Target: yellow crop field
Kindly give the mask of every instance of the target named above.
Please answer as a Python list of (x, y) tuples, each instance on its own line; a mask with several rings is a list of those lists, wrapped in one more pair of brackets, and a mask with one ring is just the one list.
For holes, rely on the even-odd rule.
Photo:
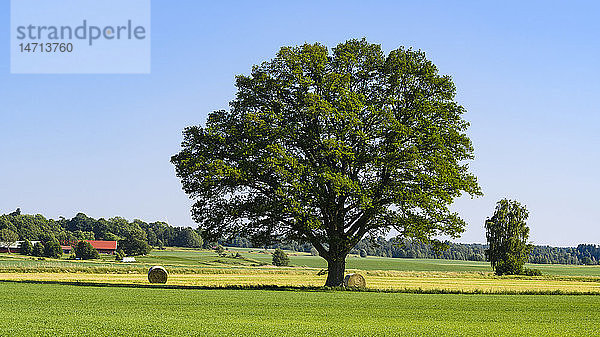
[[(362, 273), (367, 279), (367, 288), (383, 290), (401, 290), (410, 289), (474, 292), (472, 291), (495, 293), (507, 292), (546, 291), (579, 292), (585, 293), (594, 292), (600, 293), (600, 281), (574, 277), (566, 278), (543, 277), (529, 278), (497, 277), (485, 274), (470, 273), (418, 272), (399, 272), (355, 271)], [(233, 269), (229, 274), (223, 270), (213, 273), (191, 274), (170, 274), (167, 284), (182, 286), (250, 286), (266, 285), (299, 287), (306, 286), (322, 286), (325, 281), (325, 276), (316, 274), (316, 270), (282, 270), (276, 273), (271, 270), (249, 269)], [(0, 273), (0, 280), (11, 281), (50, 281), (73, 282), (89, 282), (113, 284), (148, 284), (147, 275), (138, 273), (122, 274), (66, 273)]]

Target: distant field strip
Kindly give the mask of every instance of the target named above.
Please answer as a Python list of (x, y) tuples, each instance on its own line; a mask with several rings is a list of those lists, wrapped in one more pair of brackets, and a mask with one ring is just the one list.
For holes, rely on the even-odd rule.
[[(412, 289), (494, 293), (539, 291), (544, 292), (558, 291), (563, 292), (600, 293), (600, 280), (572, 278), (565, 279), (548, 277), (528, 278), (495, 277), (475, 274), (406, 272), (396, 273), (385, 272), (380, 275), (376, 272), (364, 272), (367, 282), (367, 287), (371, 289), (390, 290)], [(216, 273), (188, 274), (169, 274), (168, 284), (186, 286), (206, 286), (267, 285), (301, 287), (315, 287), (322, 286), (325, 281), (325, 276), (318, 276), (314, 271), (306, 270), (283, 270), (279, 272), (268, 270), (231, 270), (233, 273), (225, 273), (223, 269)], [(22, 280), (31, 281), (57, 281), (134, 284), (148, 284), (146, 273), (114, 274), (68, 273), (0, 273), (0, 280), (18, 281)]]
[[(237, 259), (229, 257), (218, 257), (213, 251), (199, 250), (162, 250), (153, 251), (147, 256), (136, 257), (137, 263), (115, 263), (113, 256), (102, 256), (101, 260), (86, 261), (62, 260), (48, 259), (44, 260), (12, 254), (0, 254), (0, 272), (15, 272), (28, 270), (33, 272), (42, 268), (48, 271), (52, 270), (86, 272), (116, 272), (126, 273), (132, 270), (144, 269), (156, 264), (166, 266), (179, 272), (202, 273), (194, 270), (207, 268), (256, 267), (261, 263), (267, 265), (271, 263), (271, 255), (254, 251), (250, 249), (229, 248), (230, 253), (240, 253), (246, 259)], [(347, 259), (347, 268), (366, 271), (375, 270), (404, 271), (492, 273), (489, 262), (433, 259), (417, 259), (372, 257), (362, 258), (350, 255)], [(546, 275), (577, 276), (600, 277), (600, 266), (564, 265), (537, 265), (527, 264), (528, 268), (540, 269)], [(321, 269), (326, 268), (326, 262), (321, 257), (308, 255), (304, 253), (290, 253), (290, 262), (292, 266)]]
[[(117, 263), (112, 256), (103, 256), (100, 260), (84, 261), (61, 259), (43, 259), (12, 254), (0, 254), (0, 280), (83, 282), (110, 284), (147, 284), (147, 271), (151, 265), (163, 265), (169, 272), (170, 276), (168, 281), (169, 285), (204, 287), (250, 286), (269, 285), (283, 287), (321, 287), (325, 282), (326, 275), (317, 275), (326, 264), (322, 258), (302, 253), (290, 253), (291, 267), (275, 267), (269, 264), (272, 255), (263, 251), (230, 248), (227, 257), (220, 257), (208, 250), (157, 250), (146, 256), (136, 257), (136, 263)], [(426, 259), (401, 259), (373, 257), (363, 258), (352, 256), (347, 259), (347, 272), (359, 272), (366, 277), (367, 287), (371, 289), (399, 291), (511, 293), (551, 292), (572, 293), (600, 293), (600, 266), (534, 265), (528, 266), (543, 270), (543, 277), (497, 277), (492, 274), (489, 264), (484, 262)], [(240, 253), (244, 258), (234, 258), (235, 253)]]

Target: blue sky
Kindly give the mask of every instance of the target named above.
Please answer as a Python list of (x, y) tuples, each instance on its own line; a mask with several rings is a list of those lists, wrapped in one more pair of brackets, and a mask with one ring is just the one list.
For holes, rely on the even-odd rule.
[(485, 242), (483, 223), (501, 197), (508, 197), (526, 204), (529, 210), (532, 243), (566, 246), (584, 242), (599, 243), (600, 229), (596, 215), (600, 185), (597, 174), (600, 163), (600, 100), (600, 39), (599, 6), (595, 2), (507, 1), (495, 4), (477, 1), (301, 2), (294, 3), (268, 2), (253, 4), (239, 2), (152, 1), (152, 70), (150, 75), (10, 75), (9, 1), (0, 3), (0, 136), (0, 213), (9, 212), (20, 206), (25, 213), (40, 213), (53, 218), (72, 217), (79, 211), (94, 217), (121, 216), (146, 220), (165, 220), (174, 225), (194, 225), (189, 214), (190, 202), (182, 190), (169, 159), (179, 148), (183, 127), (203, 123), (209, 111), (227, 108), (235, 93), (234, 76), (248, 73), (253, 65), (272, 58), (281, 46), (315, 42), (333, 46), (348, 39), (366, 37), (369, 42), (381, 44), (386, 52), (402, 45), (424, 50), (442, 73), (452, 75), (458, 90), (457, 100), (467, 109), (466, 119), (471, 122), (470, 135), (477, 152), (471, 167), (478, 177), (485, 196), (475, 199), (461, 198), (453, 206), (469, 224), (460, 242)]

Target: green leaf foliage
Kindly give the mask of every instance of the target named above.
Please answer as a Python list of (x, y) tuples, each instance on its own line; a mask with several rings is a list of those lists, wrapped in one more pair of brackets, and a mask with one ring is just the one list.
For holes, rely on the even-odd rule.
[[(280, 49), (275, 58), (254, 67), (249, 75), (239, 75), (236, 80), (237, 93), (229, 111), (220, 110), (210, 113), (205, 126), (192, 126), (185, 129), (182, 150), (171, 158), (185, 191), (195, 202), (191, 212), (206, 237), (216, 239), (224, 236), (243, 235), (261, 243), (289, 240), (311, 243), (327, 261), (341, 261), (363, 236), (383, 234), (393, 227), (403, 236), (429, 242), (441, 234), (457, 238), (464, 230), (465, 222), (447, 207), (464, 192), (473, 196), (481, 194), (475, 176), (468, 171), (467, 161), (473, 158), (473, 148), (466, 134), (468, 123), (461, 118), (466, 109), (454, 101), (456, 89), (450, 77), (438, 74), (438, 70), (422, 51), (400, 48), (385, 55), (380, 46), (363, 40), (348, 40), (331, 50), (318, 43)], [(337, 284), (342, 281), (343, 266), (337, 266)]]
[(68, 242), (84, 240), (99, 240), (118, 241), (126, 239), (132, 240), (134, 239), (146, 241), (149, 245), (158, 246), (164, 245), (186, 247), (200, 247), (203, 243), (201, 233), (191, 228), (181, 227), (175, 227), (163, 222), (147, 223), (137, 219), (132, 221), (119, 217), (94, 219), (80, 212), (70, 220), (62, 217), (58, 220), (48, 219), (40, 214), (34, 215), (22, 214), (19, 210), (8, 214), (0, 214), (0, 236), (3, 230), (10, 231), (17, 233), (20, 240), (49, 241), (53, 238), (63, 242)]
[(125, 256), (125, 252), (121, 249), (118, 249), (115, 253), (115, 260), (121, 262)]
[(32, 254), (34, 256), (41, 257), (45, 256), (44, 255), (45, 248), (42, 242), (36, 242), (33, 247)]
[(4, 229), (0, 229), (0, 245), (6, 247), (8, 252), (10, 253), (10, 246), (15, 243), (18, 239), (19, 237), (17, 233), (16, 233), (12, 230), (8, 228), (2, 228)]
[(54, 239), (47, 242), (45, 243), (44, 248), (44, 252), (43, 256), (51, 258), (59, 258), (61, 257), (63, 253), (62, 248), (58, 240)]
[(272, 259), (272, 264), (275, 266), (288, 266), (289, 264), (289, 258), (287, 254), (282, 250), (280, 249), (276, 249), (273, 254)]
[(85, 241), (79, 241), (74, 248), (75, 256), (78, 258), (86, 260), (89, 259), (97, 259), (100, 257), (98, 252), (89, 242)]
[(32, 255), (33, 251), (33, 246), (29, 240), (26, 240), (22, 242), (20, 248), (20, 254), (25, 255)]
[(124, 251), (127, 256), (132, 256), (145, 255), (149, 253), (152, 249), (145, 240), (137, 239), (126, 239), (124, 240), (118, 241), (118, 247)]
[(519, 202), (506, 199), (502, 199), (497, 204), (495, 212), (491, 218), (485, 221), (486, 235), (489, 247), (485, 253), (488, 260), (497, 275), (515, 275), (524, 273), (523, 267), (533, 247), (532, 245), (527, 243), (529, 235), (529, 229), (526, 223), (528, 216), (528, 212), (525, 206), (521, 205)]

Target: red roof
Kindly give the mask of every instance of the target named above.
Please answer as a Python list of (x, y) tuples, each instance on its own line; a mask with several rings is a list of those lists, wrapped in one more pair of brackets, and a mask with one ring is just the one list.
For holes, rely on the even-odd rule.
[(107, 241), (89, 240), (84, 240), (90, 243), (95, 249), (112, 250), (116, 250), (117, 248), (117, 241)]

